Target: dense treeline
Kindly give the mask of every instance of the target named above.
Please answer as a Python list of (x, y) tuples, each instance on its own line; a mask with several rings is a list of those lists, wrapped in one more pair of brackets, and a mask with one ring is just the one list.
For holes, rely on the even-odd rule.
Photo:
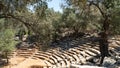
[[(66, 3), (69, 5), (64, 4), (66, 5), (63, 4), (63, 13), (57, 12), (56, 12), (52, 9), (47, 8), (47, 0), (43, 1), (35, 0), (37, 1), (25, 1), (21, 0), (21, 1), (14, 0), (9, 2), (10, 1), (2, 0), (4, 1), (0, 1), (0, 7), (1, 11), (0, 15), (1, 21), (1, 29), (12, 28), (10, 29), (15, 29), (17, 36), (19, 33), (20, 38), (22, 38), (22, 35), (28, 34), (26, 35), (30, 36), (34, 35), (38, 36), (36, 42), (39, 42), (44, 44), (45, 45), (49, 45), (51, 42), (56, 40), (65, 35), (62, 34), (66, 31), (71, 31), (76, 34), (80, 32), (91, 31), (98, 30), (96, 31), (101, 31), (103, 28), (103, 23), (100, 23), (104, 21), (104, 17), (102, 17), (101, 11), (105, 13), (110, 15), (110, 26), (109, 30), (111, 34), (118, 34), (120, 33), (119, 26), (119, 11), (120, 13), (119, 6), (116, 4), (120, 2), (114, 1), (109, 1), (111, 2), (105, 0), (103, 5), (102, 6), (102, 1), (100, 2), (96, 0), (97, 3), (95, 5), (94, 1), (88, 2), (89, 3), (94, 5), (89, 5), (86, 0), (84, 1), (78, 1), (80, 2), (74, 1), (66, 0)], [(99, 7), (102, 7), (105, 9), (100, 9), (95, 6), (99, 3), (100, 3)], [(29, 6), (33, 6), (33, 10), (31, 10), (30, 11)], [(107, 7), (108, 8), (105, 8), (103, 7)], [(108, 6), (107, 5), (108, 3)], [(113, 5), (110, 5), (111, 4)], [(103, 6), (104, 5), (106, 6)]]

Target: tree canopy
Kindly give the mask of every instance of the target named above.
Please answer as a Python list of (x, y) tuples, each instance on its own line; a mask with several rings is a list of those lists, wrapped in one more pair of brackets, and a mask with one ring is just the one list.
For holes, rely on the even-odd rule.
[[(85, 15), (91, 15), (92, 13), (92, 17), (94, 14), (94, 16), (98, 16), (105, 21), (109, 21), (107, 20), (111, 21), (107, 24), (112, 24), (111, 19), (112, 20), (113, 20), (112, 17), (113, 15), (114, 17), (114, 10), (120, 8), (120, 1), (118, 0), (74, 0), (76, 1), (72, 0), (66, 0), (66, 2), (68, 6), (68, 7), (72, 8), (71, 7), (75, 9), (77, 13), (81, 14), (81, 17), (84, 12), (85, 12), (89, 13)], [(104, 26), (102, 28), (103, 30), (107, 30), (107, 27), (110, 27), (105, 25), (105, 24), (101, 25)], [(117, 10), (116, 12), (118, 12)], [(102, 20), (101, 22), (103, 22)], [(112, 26), (114, 25), (110, 25)]]
[[(63, 5), (63, 13), (56, 12), (52, 9), (49, 9), (47, 4), (49, 0), (0, 0), (0, 20), (1, 18), (0, 28), (5, 29), (10, 25), (9, 29), (10, 28), (15, 28), (19, 35), (20, 34), (22, 35), (26, 34), (29, 36), (35, 35), (37, 36), (36, 41), (42, 43), (46, 45), (49, 45), (52, 41), (57, 39), (61, 37), (64, 29), (72, 30), (77, 33), (80, 32), (85, 32), (89, 30), (93, 31), (95, 30), (108, 32), (114, 34), (120, 34), (119, 26), (120, 22), (119, 21), (120, 5), (120, 1), (118, 0), (65, 0), (65, 2)], [(22, 31), (25, 31), (25, 33), (22, 33)], [(31, 9), (32, 7), (32, 11)], [(46, 43), (47, 42), (49, 43)]]

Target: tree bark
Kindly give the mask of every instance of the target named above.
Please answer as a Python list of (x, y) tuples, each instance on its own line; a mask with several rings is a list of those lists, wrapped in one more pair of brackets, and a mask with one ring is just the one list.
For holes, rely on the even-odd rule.
[(100, 64), (100, 66), (103, 62), (105, 57), (108, 56), (109, 56), (109, 52), (108, 48), (109, 46), (107, 45), (109, 45), (108, 41), (108, 37), (109, 27), (109, 19), (108, 18), (110, 17), (106, 16), (104, 22), (103, 23), (102, 32), (99, 34), (100, 36), (99, 42), (100, 46), (99, 45), (101, 55)]
[(90, 5), (92, 5), (96, 6), (99, 10), (104, 19), (102, 28), (102, 32), (98, 35), (100, 35), (99, 44), (100, 53), (101, 53), (100, 65), (103, 63), (105, 56), (109, 56), (108, 45), (109, 44), (108, 41), (107, 37), (108, 39), (109, 30), (109, 26), (110, 22), (109, 24), (110, 19), (109, 21), (109, 15), (106, 14), (108, 13), (106, 13), (100, 8), (99, 4), (97, 4), (92, 1), (91, 0)]
[(5, 52), (6, 61), (7, 59), (6, 63), (8, 64), (9, 62), (8, 55), (8, 51)]

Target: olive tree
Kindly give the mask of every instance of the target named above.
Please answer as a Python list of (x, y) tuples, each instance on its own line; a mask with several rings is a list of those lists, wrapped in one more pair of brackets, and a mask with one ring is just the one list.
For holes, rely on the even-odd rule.
[(15, 46), (16, 41), (15, 43), (14, 38), (14, 34), (16, 33), (12, 30), (14, 29), (6, 29), (2, 31), (1, 30), (0, 37), (1, 35), (0, 40), (0, 52), (2, 52), (7, 60), (7, 64), (8, 62), (8, 53), (9, 53), (14, 50)]
[[(101, 30), (99, 31), (101, 31), (100, 35), (101, 37), (100, 46), (101, 58), (102, 56), (100, 63), (101, 65), (105, 56), (108, 56), (109, 52), (108, 54), (108, 45), (107, 38), (109, 34), (110, 30), (110, 24), (113, 22), (111, 20), (113, 12), (115, 8), (120, 8), (120, 1), (118, 0), (66, 0), (66, 2), (68, 5), (68, 6), (77, 8), (77, 10), (81, 11), (80, 14), (82, 14), (84, 12), (91, 13), (88, 11), (92, 8), (89, 7), (95, 6), (93, 7), (96, 8), (99, 12), (101, 15), (101, 23), (100, 21), (101, 25)], [(96, 12), (94, 14), (96, 15), (98, 14), (95, 14)], [(104, 42), (101, 42), (102, 41)]]

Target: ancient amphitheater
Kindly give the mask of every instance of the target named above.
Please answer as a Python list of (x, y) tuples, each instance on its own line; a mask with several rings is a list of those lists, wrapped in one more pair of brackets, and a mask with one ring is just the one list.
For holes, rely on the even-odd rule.
[[(63, 44), (61, 45), (57, 45), (61, 47), (52, 48), (44, 52), (45, 51), (40, 51), (34, 48), (31, 48), (23, 47), (17, 50), (16, 50), (10, 54), (10, 64), (7, 66), (3, 68), (106, 68), (104, 67), (98, 67), (97, 65), (100, 54), (99, 49), (97, 44), (95, 45), (94, 45), (90, 42), (86, 42), (86, 40), (84, 40), (81, 38), (76, 38), (68, 41), (70, 42), (68, 43), (67, 44), (66, 40), (62, 40), (65, 42), (60, 44)], [(112, 56), (110, 57), (115, 59), (114, 63), (115, 64), (111, 66), (114, 68), (119, 68), (120, 60), (120, 39), (118, 38), (112, 38), (108, 41), (110, 42), (109, 49), (112, 55)], [(66, 49), (64, 46), (65, 49), (62, 49), (62, 46), (63, 45), (66, 45)], [(83, 43), (80, 41), (83, 41), (87, 43)], [(69, 45), (69, 49), (68, 47)]]

